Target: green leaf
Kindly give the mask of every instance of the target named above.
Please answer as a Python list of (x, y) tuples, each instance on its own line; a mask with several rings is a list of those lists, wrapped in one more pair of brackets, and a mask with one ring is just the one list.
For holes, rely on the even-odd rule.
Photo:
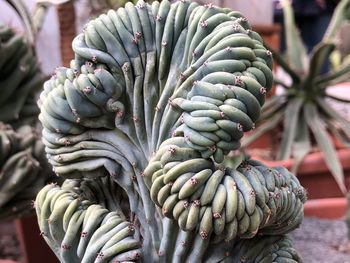
[(342, 127), (336, 127), (336, 124), (335, 124), (330, 121), (326, 121), (327, 125), (327, 127), (335, 137), (336, 138), (345, 146), (348, 147), (350, 147), (350, 137), (345, 130), (342, 129)]
[(283, 116), (283, 112), (280, 112), (276, 114), (269, 120), (265, 122), (260, 125), (248, 136), (244, 137), (241, 141), (241, 148), (244, 148), (248, 146), (252, 143), (257, 139), (267, 132), (270, 131), (276, 127), (281, 121)]
[(315, 81), (316, 84), (324, 84), (325, 86), (332, 81), (342, 77), (345, 75), (350, 73), (350, 55), (349, 55), (345, 57), (341, 65), (335, 70), (323, 75), (319, 76)]
[(288, 61), (276, 50), (275, 50), (270, 46), (266, 43), (263, 44), (272, 52), (274, 60), (276, 61), (279, 66), (281, 66), (284, 71), (289, 74), (293, 81), (296, 82), (300, 82), (300, 78), (298, 74), (292, 68), (288, 63)]
[(327, 43), (321, 42), (312, 50), (309, 67), (308, 77), (307, 75), (306, 83), (308, 83), (308, 85), (312, 86), (313, 81), (318, 74), (320, 74), (321, 69), (322, 67), (325, 63), (326, 59), (328, 59), (330, 54), (334, 49), (336, 44), (332, 43)]
[(299, 98), (296, 98), (291, 100), (286, 108), (284, 116), (284, 131), (282, 136), (282, 140), (277, 159), (284, 160), (290, 158), (291, 155), (292, 145), (295, 138), (296, 132), (299, 116), (300, 110), (303, 104), (304, 100), (303, 100)]
[(349, 20), (348, 14), (350, 9), (350, 0), (342, 0), (337, 6), (334, 12), (328, 27), (323, 37), (323, 41), (328, 41), (334, 39), (341, 25), (347, 20)]
[(269, 109), (270, 108), (276, 106), (274, 105), (278, 105), (285, 101), (285, 97), (287, 97), (284, 95), (275, 95), (269, 98), (267, 98), (266, 102), (263, 104), (265, 105), (263, 105), (261, 110), (264, 111)]
[(306, 104), (304, 109), (304, 113), (305, 119), (313, 134), (316, 140), (317, 144), (319, 148), (324, 154), (324, 158), (327, 165), (342, 192), (345, 194), (347, 193), (344, 181), (344, 175), (342, 167), (337, 155), (335, 148), (323, 124), (320, 119), (316, 106), (313, 104)]
[(340, 98), (339, 97), (327, 94), (326, 93), (326, 97), (327, 97), (334, 100), (345, 103), (350, 103), (350, 100), (346, 99)]
[(275, 78), (274, 79), (274, 84), (279, 85), (286, 89), (288, 89), (291, 87), (289, 86), (288, 85), (284, 83), (285, 82), (279, 79)]
[(7, 0), (7, 3), (12, 6), (13, 10), (14, 8), (15, 10), (21, 19), (21, 21), (23, 24), (27, 33), (27, 37), (29, 41), (33, 46), (35, 42), (35, 30), (33, 26), (32, 16), (31, 15), (26, 6), (22, 0)]
[(291, 66), (291, 68), (298, 72), (306, 72), (307, 66), (306, 68), (307, 53), (306, 49), (303, 43), (298, 30), (294, 18), (294, 14), (290, 2), (287, 0), (281, 0), (284, 15), (285, 35), (287, 47), (287, 54), (288, 60)]
[(296, 128), (296, 136), (293, 144), (292, 151), (292, 156), (294, 159), (292, 170), (293, 173), (296, 173), (300, 165), (304, 159), (306, 155), (310, 152), (312, 148), (311, 146), (311, 142), (308, 129), (307, 124), (305, 120), (304, 114), (300, 114), (300, 117), (298, 125)]
[(350, 125), (349, 121), (338, 112), (332, 108), (332, 106), (322, 99), (318, 98), (319, 99), (316, 99), (317, 104), (327, 116), (327, 118), (332, 119), (338, 123), (346, 133), (347, 134), (350, 136)]
[(44, 23), (45, 18), (49, 9), (49, 4), (47, 3), (37, 3), (37, 4), (34, 11), (33, 18), (33, 27), (35, 32), (35, 36), (40, 32)]
[(259, 122), (262, 121), (268, 120), (274, 115), (279, 112), (283, 112), (286, 105), (286, 101), (285, 96), (276, 96), (274, 97), (273, 97), (266, 102), (262, 108), (262, 112), (260, 117)]

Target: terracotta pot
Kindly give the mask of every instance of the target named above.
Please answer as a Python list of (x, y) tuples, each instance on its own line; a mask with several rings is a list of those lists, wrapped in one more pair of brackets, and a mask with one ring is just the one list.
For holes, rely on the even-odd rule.
[[(308, 198), (311, 199), (325, 198), (340, 197), (344, 197), (336, 182), (328, 169), (326, 164), (324, 160), (324, 154), (320, 152), (316, 152), (310, 154), (306, 156), (300, 167), (298, 171), (297, 176), (301, 183), (306, 189), (308, 192)], [(345, 184), (349, 189), (350, 183), (350, 149), (341, 149), (337, 151), (338, 157), (342, 165), (344, 171), (345, 179)], [(254, 156), (254, 159), (260, 160), (267, 165), (272, 167), (277, 166), (283, 166), (290, 170), (293, 165), (293, 159), (289, 159), (284, 161), (267, 161), (260, 158)]]
[[(265, 133), (263, 135), (258, 138), (250, 144), (247, 147), (247, 149), (255, 151), (253, 150), (256, 149), (267, 149), (271, 148), (271, 145), (273, 145), (273, 140), (272, 136), (269, 135), (271, 134)], [(247, 132), (247, 134), (245, 136), (249, 137), (250, 134), (255, 132), (253, 131), (251, 132)]]
[(304, 208), (304, 212), (305, 216), (309, 216), (321, 218), (326, 219), (337, 219), (342, 218), (346, 215), (347, 207), (347, 202), (346, 198), (325, 198), (321, 199), (317, 199), (309, 200), (305, 203)]
[(16, 219), (15, 224), (16, 224), (17, 236), (18, 237), (23, 257), (23, 263), (35, 263), (42, 262), (56, 263), (60, 262), (48, 246), (40, 234), (40, 231), (38, 226), (36, 216), (29, 216), (18, 219)]

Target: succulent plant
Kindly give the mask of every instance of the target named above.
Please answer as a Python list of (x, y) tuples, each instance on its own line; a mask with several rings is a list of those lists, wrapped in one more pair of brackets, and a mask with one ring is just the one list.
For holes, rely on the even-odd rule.
[(53, 175), (49, 168), (45, 155), (44, 146), (40, 139), (38, 123), (39, 108), (36, 102), (36, 97), (46, 78), (40, 69), (31, 45), (26, 38), (10, 29), (9, 27), (0, 25), (0, 79), (2, 94), (0, 101), (0, 209), (0, 220), (15, 218), (34, 211), (32, 203), (37, 193), (47, 182), (51, 181)]
[(25, 124), (34, 125), (37, 121), (37, 117), (39, 113), (39, 109), (36, 102), (36, 95), (41, 88), (46, 77), (41, 71), (37, 59), (33, 53), (32, 46), (28, 43), (27, 39), (6, 26), (0, 24), (0, 52), (1, 56), (0, 65), (0, 80), (2, 92), (2, 96), (0, 98), (0, 121), (13, 125), (15, 128)]
[(21, 216), (31, 211), (33, 207), (33, 200), (38, 192), (47, 182), (51, 174), (45, 158), (44, 146), (41, 141), (35, 129), (26, 125), (21, 127), (15, 131), (11, 126), (0, 122), (0, 212), (0, 220), (8, 219)]
[(282, 160), (294, 157), (294, 164), (293, 171), (296, 172), (304, 157), (313, 150), (314, 142), (325, 155), (325, 161), (341, 190), (346, 193), (343, 171), (330, 135), (332, 135), (349, 147), (350, 137), (350, 122), (334, 108), (330, 101), (350, 102), (348, 100), (332, 95), (326, 91), (328, 87), (350, 79), (350, 56), (346, 57), (336, 69), (331, 69), (324, 73), (322, 69), (328, 64), (331, 53), (337, 48), (337, 33), (340, 27), (350, 19), (350, 0), (340, 0), (321, 42), (314, 47), (308, 57), (295, 23), (292, 9), (288, 0), (282, 0), (283, 6), (287, 47), (285, 57), (274, 51), (273, 55), (276, 61), (291, 79), (290, 85), (284, 80), (275, 79), (276, 84), (280, 84), (284, 91), (268, 100), (263, 108), (263, 112), (260, 119), (261, 123), (253, 133), (242, 142), (242, 146), (247, 146), (256, 139), (278, 127), (282, 127), (282, 139), (275, 159)]
[(35, 206), (42, 235), (62, 262), (220, 262), (271, 262), (275, 261), (302, 262), (286, 235), (301, 223), (306, 195), (295, 176), (283, 167), (269, 168), (254, 160), (246, 160), (237, 166), (226, 164), (225, 157), (230, 150), (239, 149), (243, 133), (252, 129), (259, 116), (267, 92), (272, 86), (272, 55), (262, 44), (260, 36), (252, 30), (247, 20), (240, 13), (208, 4), (203, 6), (183, 0), (172, 4), (166, 0), (149, 5), (140, 0), (136, 6), (130, 3), (115, 11), (111, 10), (88, 23), (83, 32), (71, 43), (76, 56), (69, 68), (58, 68), (52, 78), (46, 82), (39, 100), (41, 111), (39, 117), (43, 126), (43, 140), (48, 159), (55, 173), (65, 180), (62, 186), (51, 184), (43, 188), (36, 197)]

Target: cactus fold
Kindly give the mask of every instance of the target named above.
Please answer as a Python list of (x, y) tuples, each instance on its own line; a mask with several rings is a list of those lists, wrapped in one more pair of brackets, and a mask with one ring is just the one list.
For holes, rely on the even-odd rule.
[[(89, 22), (82, 33), (71, 43), (76, 56), (69, 68), (58, 68), (52, 78), (46, 82), (39, 100), (41, 111), (39, 117), (43, 126), (43, 140), (48, 159), (56, 174), (66, 179), (62, 187), (51, 185), (44, 188), (37, 196), (36, 209), (40, 228), (45, 239), (62, 262), (117, 262), (121, 261), (164, 262), (238, 262), (244, 258), (245, 262), (266, 262), (279, 257), (285, 259), (284, 249), (288, 250), (288, 256), (297, 262), (302, 262), (285, 235), (301, 223), (306, 195), (295, 176), (282, 167), (269, 168), (253, 160), (246, 160), (236, 169), (225, 166), (224, 160), (229, 151), (238, 149), (244, 132), (251, 130), (258, 119), (266, 94), (272, 87), (272, 54), (264, 47), (261, 37), (252, 30), (247, 20), (240, 13), (208, 4), (203, 6), (186, 1), (180, 1), (173, 4), (165, 0), (150, 5), (141, 1), (136, 5), (129, 3), (116, 11), (112, 10)], [(132, 226), (133, 231), (127, 232), (119, 240), (120, 224)], [(248, 253), (249, 246), (256, 248)]]

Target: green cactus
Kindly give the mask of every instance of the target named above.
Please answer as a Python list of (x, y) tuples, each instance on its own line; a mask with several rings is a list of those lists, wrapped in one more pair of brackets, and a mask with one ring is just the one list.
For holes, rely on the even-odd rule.
[(48, 182), (52, 180), (52, 174), (49, 170), (45, 156), (44, 144), (40, 141), (38, 120), (39, 108), (36, 103), (36, 96), (44, 81), (45, 77), (39, 68), (37, 60), (33, 53), (32, 47), (23, 36), (17, 34), (11, 29), (5, 26), (0, 26), (0, 79), (2, 94), (0, 101), (0, 209), (0, 220), (8, 219), (20, 216), (33, 211), (32, 203), (38, 191)]
[(112, 10), (88, 23), (83, 33), (77, 36), (72, 44), (75, 55), (70, 68), (58, 68), (52, 78), (45, 83), (39, 102), (41, 110), (39, 117), (43, 126), (43, 140), (48, 159), (56, 174), (65, 179), (63, 186), (48, 185), (39, 192), (35, 203), (41, 234), (62, 262), (233, 262), (301, 262), (289, 239), (283, 236), (298, 227), (302, 220), (306, 193), (294, 175), (282, 167), (269, 168), (254, 160), (246, 160), (237, 167), (225, 167), (225, 156), (232, 150), (240, 148), (240, 139), (245, 131), (251, 130), (258, 119), (266, 94), (272, 86), (272, 54), (263, 46), (261, 37), (252, 30), (247, 20), (240, 13), (208, 4), (203, 6), (193, 2), (181, 1), (171, 4), (166, 0), (149, 5), (140, 0), (135, 7), (131, 2), (116, 11)]
[(1, 57), (0, 64), (0, 81), (2, 89), (2, 95), (0, 98), (0, 121), (10, 124), (16, 128), (26, 124), (33, 125), (37, 122), (37, 117), (39, 113), (39, 109), (36, 103), (35, 95), (40, 89), (46, 77), (42, 73), (36, 58), (33, 52), (32, 47), (22, 35), (16, 34), (13, 30), (6, 26), (0, 25), (0, 53)]
[(48, 178), (51, 174), (48, 169), (49, 168), (46, 164), (44, 146), (40, 140), (35, 130), (29, 126), (23, 126), (15, 131), (10, 126), (0, 122), (0, 210), (0, 220), (8, 219), (24, 215), (32, 210), (33, 200), (38, 192), (47, 182)]

